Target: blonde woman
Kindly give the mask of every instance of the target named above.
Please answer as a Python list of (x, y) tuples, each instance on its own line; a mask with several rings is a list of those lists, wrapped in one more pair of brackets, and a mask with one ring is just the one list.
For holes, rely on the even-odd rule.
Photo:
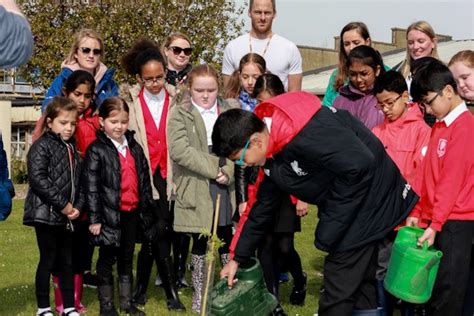
[(437, 43), (438, 41), (435, 33), (431, 25), (425, 21), (416, 21), (407, 28), (406, 35), (407, 44), (406, 53), (406, 57), (403, 63), (401, 64), (399, 69), (403, 76), (407, 79), (407, 83), (411, 82), (410, 68), (413, 61), (420, 58), (430, 56), (439, 59), (437, 51)]
[(190, 58), (193, 50), (190, 39), (183, 33), (176, 32), (169, 35), (164, 43), (163, 51), (167, 60), (167, 69), (166, 82), (172, 86), (176, 86), (185, 82), (187, 78), (188, 74), (191, 70), (192, 66), (190, 62)]
[(75, 35), (75, 39), (68, 55), (61, 65), (61, 72), (54, 80), (47, 92), (42, 105), (42, 112), (53, 97), (61, 95), (63, 85), (67, 78), (76, 70), (84, 70), (89, 72), (93, 75), (96, 82), (95, 97), (95, 104), (98, 108), (107, 97), (118, 95), (118, 88), (113, 78), (115, 70), (105, 66), (103, 62), (105, 53), (103, 40), (100, 34), (94, 30), (90, 29), (81, 29)]

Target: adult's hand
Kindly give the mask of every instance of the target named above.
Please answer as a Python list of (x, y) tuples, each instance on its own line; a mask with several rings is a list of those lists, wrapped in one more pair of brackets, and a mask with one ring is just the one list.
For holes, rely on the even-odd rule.
[(234, 260), (230, 260), (223, 268), (220, 273), (220, 275), (221, 279), (226, 277), (228, 278), (227, 282), (229, 290), (230, 289), (234, 286), (233, 285), (239, 280), (234, 278), (238, 268), (239, 264), (238, 262)]

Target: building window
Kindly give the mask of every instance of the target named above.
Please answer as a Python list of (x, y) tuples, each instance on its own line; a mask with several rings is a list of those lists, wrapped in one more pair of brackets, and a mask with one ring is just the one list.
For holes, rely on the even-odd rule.
[(26, 160), (26, 156), (29, 146), (30, 141), (29, 140), (31, 133), (31, 127), (25, 126), (12, 126), (11, 143), (11, 156), (13, 159)]

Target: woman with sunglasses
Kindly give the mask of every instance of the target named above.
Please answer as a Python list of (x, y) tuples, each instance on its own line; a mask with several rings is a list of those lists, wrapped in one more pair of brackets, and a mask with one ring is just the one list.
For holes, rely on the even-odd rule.
[(98, 108), (104, 100), (109, 97), (118, 95), (118, 88), (113, 78), (115, 70), (111, 68), (107, 68), (102, 62), (104, 55), (104, 45), (103, 40), (99, 33), (91, 29), (82, 29), (76, 33), (74, 42), (67, 57), (61, 64), (61, 72), (54, 80), (47, 92), (44, 100), (42, 104), (42, 112), (53, 97), (61, 95), (64, 83), (69, 76), (76, 70), (84, 70), (89, 72), (93, 75), (96, 82), (95, 97), (95, 104)]
[(167, 69), (166, 82), (175, 87), (185, 82), (189, 73), (192, 68), (190, 61), (192, 50), (191, 43), (188, 37), (184, 34), (176, 32), (169, 35), (165, 41), (163, 50), (167, 60)]
[[(174, 32), (168, 36), (163, 46), (163, 51), (166, 57), (167, 63), (166, 81), (169, 85), (168, 90), (172, 93), (182, 84), (187, 83), (188, 73), (192, 70), (192, 65), (189, 61), (192, 53), (192, 49), (190, 40), (184, 33)], [(189, 286), (185, 278), (186, 268), (186, 263), (188, 255), (190, 243), (190, 238), (187, 234), (176, 232), (174, 232), (173, 241), (174, 270), (176, 277), (176, 284), (178, 288), (184, 288)], [(155, 285), (161, 285), (162, 281), (160, 280), (158, 274)]]

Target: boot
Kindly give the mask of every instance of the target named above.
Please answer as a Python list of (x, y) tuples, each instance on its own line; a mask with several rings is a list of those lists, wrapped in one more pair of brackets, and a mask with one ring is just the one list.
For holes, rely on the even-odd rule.
[(177, 288), (185, 288), (190, 286), (185, 279), (186, 267), (186, 263), (188, 255), (189, 248), (190, 242), (190, 237), (183, 233), (174, 233), (175, 237), (173, 243), (173, 248), (174, 270), (176, 278), (176, 282)]
[(222, 267), (224, 267), (230, 260), (230, 254), (228, 253), (223, 253), (225, 254), (221, 254), (220, 257)]
[[(132, 300), (133, 304), (141, 305), (145, 305), (147, 300), (146, 295), (150, 277), (153, 263), (152, 251), (142, 247), (147, 247), (147, 243), (143, 243), (137, 261), (137, 280)], [(151, 251), (148, 253), (143, 251)]]
[(119, 275), (119, 300), (120, 310), (124, 312), (128, 315), (136, 315), (145, 316), (146, 314), (142, 311), (137, 308), (131, 301), (132, 297), (132, 275)]
[(98, 295), (100, 306), (100, 316), (119, 316), (114, 306), (113, 301), (114, 288), (113, 287), (113, 280), (112, 279), (108, 280), (98, 280)]
[(193, 269), (192, 272), (192, 284), (193, 288), (192, 305), (192, 311), (196, 313), (200, 313), (201, 308), (202, 290), (204, 279), (205, 255), (196, 255), (192, 254), (191, 257)]
[(174, 278), (173, 271), (172, 262), (170, 257), (168, 257), (159, 261), (159, 271), (161, 278), (163, 282), (163, 287), (165, 291), (167, 299), (167, 304), (168, 310), (185, 311), (185, 307), (180, 301), (178, 293), (176, 289), (176, 283)]
[(362, 310), (358, 310), (354, 309), (352, 315), (355, 316), (381, 316), (382, 314), (382, 309), (380, 308), (376, 308), (378, 309)]
[(62, 314), (64, 310), (64, 309), (61, 290), (59, 284), (59, 278), (56, 276), (52, 276), (54, 292), (55, 302), (55, 309), (57, 313)]
[(87, 312), (87, 308), (81, 303), (82, 298), (83, 286), (83, 275), (81, 274), (75, 274), (74, 277), (74, 305), (77, 311), (82, 314), (83, 313)]
[(294, 285), (292, 291), (290, 295), (290, 303), (293, 305), (300, 305), (300, 306), (304, 305), (306, 295), (307, 275), (303, 271), (302, 276), (302, 281), (301, 279), (298, 285), (294, 280)]

